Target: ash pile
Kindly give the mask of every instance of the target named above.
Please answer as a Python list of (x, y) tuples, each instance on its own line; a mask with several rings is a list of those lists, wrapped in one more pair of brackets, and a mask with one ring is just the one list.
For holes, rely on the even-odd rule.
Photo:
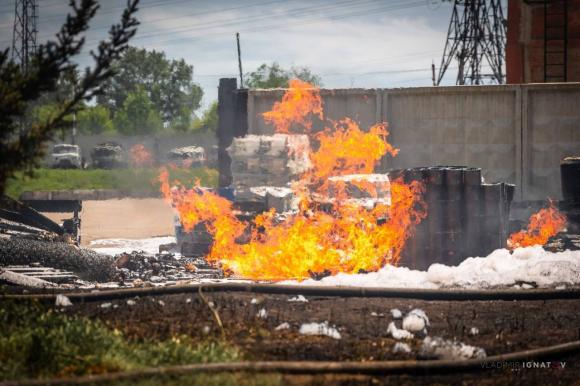
[(195, 280), (224, 277), (220, 270), (209, 267), (202, 259), (181, 259), (179, 255), (166, 252), (152, 255), (141, 252), (135, 252), (114, 257), (102, 254), (79, 246), (79, 228), (75, 226), (72, 233), (65, 225), (59, 225), (26, 204), (4, 196), (0, 202), (0, 284), (18, 287), (44, 289), (63, 289), (109, 287), (162, 284), (169, 285), (185, 280)]
[(117, 281), (122, 285), (126, 286), (171, 285), (186, 281), (206, 279), (220, 279), (224, 277), (223, 272), (208, 265), (203, 258), (182, 257), (178, 254), (164, 252), (152, 255), (141, 251), (134, 251), (130, 253), (123, 253), (115, 256), (115, 266), (117, 269)]

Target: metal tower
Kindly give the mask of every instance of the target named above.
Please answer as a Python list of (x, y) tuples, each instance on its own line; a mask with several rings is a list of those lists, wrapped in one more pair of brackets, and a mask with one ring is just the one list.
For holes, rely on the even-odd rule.
[(436, 84), (439, 85), (454, 58), (457, 62), (457, 85), (472, 84), (500, 84), (505, 83), (505, 70), (506, 20), (503, 15), (501, 0), (455, 0), (448, 31), (447, 38)]
[(15, 7), (13, 33), (12, 48), (12, 61), (19, 62), (24, 73), (28, 72), (31, 58), (36, 53), (37, 43), (37, 9), (38, 5), (36, 0), (15, 0)]

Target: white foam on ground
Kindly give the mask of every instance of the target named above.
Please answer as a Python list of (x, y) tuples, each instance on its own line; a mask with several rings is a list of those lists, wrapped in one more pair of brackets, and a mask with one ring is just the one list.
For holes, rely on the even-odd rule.
[(321, 280), (287, 281), (282, 284), (324, 286), (394, 287), (401, 288), (442, 288), (446, 287), (474, 289), (496, 287), (511, 287), (521, 282), (535, 283), (539, 288), (545, 288), (580, 285), (580, 251), (567, 251), (555, 253), (546, 251), (540, 246), (525, 248), (518, 248), (512, 253), (505, 249), (496, 250), (486, 257), (468, 258), (457, 266), (447, 266), (440, 264), (432, 264), (427, 271), (412, 270), (408, 268), (388, 265), (376, 272), (361, 274), (340, 274), (324, 278)]
[(305, 335), (325, 335), (330, 337), (334, 339), (341, 339), (341, 335), (337, 329), (333, 327), (329, 326), (328, 321), (321, 323), (311, 322), (313, 323), (303, 323), (299, 329), (299, 333)]
[(162, 237), (155, 237), (144, 239), (105, 239), (90, 241), (89, 248), (99, 253), (110, 255), (116, 255), (122, 253), (128, 253), (134, 251), (143, 251), (150, 254), (155, 254), (159, 252), (159, 245), (177, 242), (174, 236), (164, 236)]

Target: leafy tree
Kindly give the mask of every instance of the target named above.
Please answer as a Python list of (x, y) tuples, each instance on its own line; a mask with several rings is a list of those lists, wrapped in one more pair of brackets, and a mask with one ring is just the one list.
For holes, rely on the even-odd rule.
[(114, 131), (113, 123), (109, 111), (106, 107), (97, 105), (98, 106), (91, 106), (79, 111), (77, 115), (77, 125), (79, 132), (89, 134), (100, 134)]
[(270, 65), (265, 63), (259, 66), (257, 70), (246, 74), (246, 85), (250, 88), (260, 88), (264, 89), (271, 88), (283, 88), (288, 86), (288, 81), (291, 79), (299, 79), (317, 86), (321, 86), (321, 80), (319, 76), (312, 73), (310, 69), (306, 67), (293, 67), (289, 70), (284, 69), (276, 62), (274, 62)]
[(183, 60), (171, 60), (166, 58), (164, 52), (151, 51), (130, 47), (115, 65), (116, 75), (107, 82), (105, 93), (98, 98), (98, 103), (107, 106), (115, 114), (121, 110), (130, 93), (136, 92), (141, 86), (146, 92), (163, 121), (170, 124), (174, 124), (177, 129), (189, 128), (193, 111), (199, 108), (203, 92), (201, 88), (193, 82), (193, 66), (189, 65)]
[(114, 119), (114, 124), (117, 131), (125, 135), (146, 134), (150, 134), (161, 129), (163, 126), (160, 116), (151, 100), (149, 98), (146, 91), (139, 87), (135, 92), (129, 93), (121, 108), (117, 113)]
[(218, 102), (214, 101), (203, 114), (202, 117), (194, 122), (193, 129), (195, 130), (216, 132), (218, 123)]
[[(55, 102), (49, 102), (35, 107), (32, 109), (31, 116), (33, 124), (39, 124), (43, 122), (49, 121), (58, 115), (60, 111), (60, 105)], [(73, 119), (73, 115), (72, 113), (63, 117), (61, 123), (55, 129), (55, 137), (58, 137), (61, 141), (65, 140), (67, 132), (69, 132), (72, 125)]]
[(83, 101), (89, 100), (99, 93), (104, 82), (113, 75), (111, 65), (127, 47), (129, 39), (135, 34), (138, 21), (134, 18), (139, 0), (129, 0), (120, 23), (111, 27), (108, 39), (100, 42), (97, 51), (90, 51), (95, 62), (94, 66), (85, 70), (71, 96), (58, 107), (58, 111), (44, 121), (23, 125), (25, 118), (43, 93), (54, 92), (57, 88), (57, 82), (64, 72), (76, 69), (73, 57), (80, 53), (85, 40), (83, 35), (99, 7), (97, 0), (70, 0), (72, 10), (57, 35), (57, 39), (40, 45), (27, 72), (23, 72), (19, 65), (11, 61), (8, 48), (0, 53), (0, 194), (4, 193), (6, 186), (6, 180), (18, 170), (24, 169), (30, 172), (39, 162), (44, 154), (47, 141), (51, 140), (66, 117)]

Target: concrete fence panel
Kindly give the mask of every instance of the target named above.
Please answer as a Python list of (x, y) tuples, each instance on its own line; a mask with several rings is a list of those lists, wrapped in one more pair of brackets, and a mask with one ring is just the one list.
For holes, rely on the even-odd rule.
[[(396, 89), (321, 89), (326, 119), (335, 120), (347, 117), (356, 119), (364, 130), (381, 120), (389, 123), (390, 142), (401, 150), (397, 157), (383, 160), (381, 169), (437, 165), (463, 165), (482, 168), (483, 175), (487, 182), (502, 181), (517, 184), (515, 201), (541, 200), (547, 197), (561, 198), (559, 163), (564, 156), (580, 155), (580, 83), (557, 84), (431, 87)], [(272, 134), (274, 128), (264, 122), (262, 113), (271, 109), (275, 102), (282, 98), (284, 90), (250, 90), (248, 94), (248, 134)], [(330, 124), (314, 119), (313, 131), (319, 131)]]

